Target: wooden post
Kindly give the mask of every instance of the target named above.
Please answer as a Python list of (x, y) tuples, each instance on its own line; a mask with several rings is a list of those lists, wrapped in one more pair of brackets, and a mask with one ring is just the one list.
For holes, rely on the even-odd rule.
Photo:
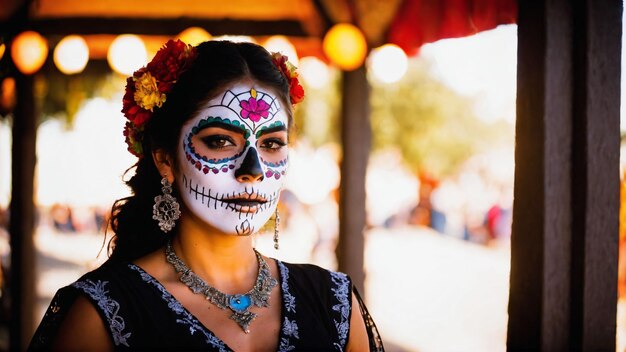
[(343, 151), (341, 166), (340, 201), (339, 207), (340, 223), (339, 243), (337, 247), (338, 269), (350, 275), (357, 288), (364, 294), (364, 232), (366, 224), (365, 193), (365, 179), (371, 143), (370, 111), (369, 100), (370, 88), (366, 75), (366, 70), (364, 66), (351, 72), (343, 71), (342, 88), (341, 139)]
[(15, 351), (25, 350), (34, 331), (34, 313), (36, 292), (35, 281), (35, 251), (33, 239), (36, 214), (34, 200), (34, 175), (36, 159), (36, 124), (37, 118), (33, 88), (33, 77), (16, 73), (16, 106), (13, 114), (12, 153), (12, 185), (10, 211), (10, 223), (9, 227), (11, 252), (10, 283), (11, 311), (10, 336), (10, 350)]
[(556, 0), (542, 2), (520, 1), (518, 25), (518, 82), (515, 191), (511, 262), (508, 338), (507, 346), (510, 351), (527, 350), (559, 351), (566, 350), (615, 350), (616, 324), (619, 191), (620, 93), (621, 0), (600, 1), (584, 0), (577, 1)]

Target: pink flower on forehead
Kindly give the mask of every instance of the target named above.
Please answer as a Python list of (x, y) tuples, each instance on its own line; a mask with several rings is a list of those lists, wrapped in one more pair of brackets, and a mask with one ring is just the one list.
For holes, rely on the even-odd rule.
[(257, 100), (255, 96), (257, 94), (253, 94), (246, 102), (245, 100), (240, 102), (240, 105), (242, 109), (241, 114), (242, 118), (246, 119), (247, 118), (254, 122), (258, 122), (261, 118), (268, 118), (269, 114), (269, 104), (263, 100)]

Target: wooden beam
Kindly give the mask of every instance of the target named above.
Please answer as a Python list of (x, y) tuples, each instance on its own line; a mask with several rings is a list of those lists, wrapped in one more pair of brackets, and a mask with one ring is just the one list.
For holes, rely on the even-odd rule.
[(322, 32), (325, 33), (335, 24), (323, 3), (323, 0), (312, 0), (313, 6), (315, 7), (316, 11), (319, 16), (321, 22), (322, 28)]
[(364, 232), (366, 225), (366, 213), (365, 202), (366, 198), (365, 181), (371, 142), (370, 109), (369, 101), (370, 87), (366, 75), (366, 68), (363, 66), (357, 70), (349, 72), (343, 72), (342, 87), (342, 94), (341, 141), (343, 152), (341, 164), (340, 199), (339, 209), (340, 221), (340, 228), (339, 241), (337, 247), (338, 269), (350, 275), (356, 287), (363, 293), (365, 276), (364, 269)]
[(313, 9), (310, 0), (275, 0), (269, 1), (247, 0), (228, 1), (220, 0), (178, 0), (174, 1), (160, 0), (135, 0), (131, 1), (121, 0), (38, 0), (32, 5), (31, 19), (46, 18), (83, 17), (109, 17), (154, 18), (167, 18), (186, 17), (220, 19), (218, 18), (273, 20), (298, 19), (300, 14), (309, 15)]
[(572, 346), (578, 350), (615, 350), (617, 290), (617, 274), (619, 227), (620, 179), (619, 167), (620, 157), (620, 96), (621, 72), (622, 0), (594, 1), (574, 1), (574, 74), (576, 79), (574, 89), (574, 113), (573, 204), (573, 221), (572, 283)]
[(300, 21), (296, 20), (244, 20), (222, 19), (175, 18), (169, 19), (134, 18), (122, 17), (118, 18), (104, 17), (70, 17), (72, 18), (35, 19), (30, 22), (30, 27), (44, 35), (95, 34), (124, 34), (128, 33), (152, 35), (166, 35), (173, 36), (190, 27), (202, 27), (214, 36), (230, 34), (231, 35), (245, 35), (258, 36), (279, 34), (289, 36), (304, 37), (308, 36)]
[(34, 180), (36, 157), (36, 120), (35, 102), (33, 90), (33, 77), (18, 74), (16, 76), (16, 106), (13, 113), (12, 156), (12, 185), (10, 211), (10, 222), (9, 226), (11, 253), (10, 280), (11, 313), (10, 336), (10, 350), (15, 351), (25, 350), (34, 331), (34, 309), (36, 301), (35, 272), (35, 251), (33, 239), (35, 225)]
[(511, 262), (508, 335), (507, 350), (615, 350), (619, 189), (619, 144), (621, 0), (595, 2), (591, 0), (570, 1), (556, 0), (541, 2), (519, 2), (518, 34), (518, 82), (515, 191)]

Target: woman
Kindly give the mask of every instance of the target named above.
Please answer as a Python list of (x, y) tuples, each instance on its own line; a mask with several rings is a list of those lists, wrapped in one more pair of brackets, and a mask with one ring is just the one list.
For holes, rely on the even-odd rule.
[[(124, 133), (130, 151), (139, 157), (134, 175), (128, 182), (134, 195), (119, 201), (113, 206), (112, 227), (115, 233), (111, 257), (104, 265), (58, 292), (31, 343), (30, 349), (131, 350), (141, 349), (236, 351), (279, 351), (384, 350), (376, 329), (348, 276), (309, 265), (295, 265), (264, 257), (254, 250), (251, 236), (275, 214), (278, 223), (277, 203), (288, 162), (288, 141), (292, 118), (292, 105), (301, 101), (304, 95), (294, 68), (283, 55), (269, 53), (256, 44), (210, 41), (193, 48), (179, 41), (169, 41), (147, 66), (137, 71), (127, 82), (123, 111), (128, 120)], [(273, 239), (278, 247), (277, 231)]]

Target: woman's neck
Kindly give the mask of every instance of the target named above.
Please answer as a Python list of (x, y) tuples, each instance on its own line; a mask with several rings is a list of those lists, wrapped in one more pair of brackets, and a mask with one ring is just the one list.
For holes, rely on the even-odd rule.
[(210, 285), (225, 293), (242, 293), (253, 287), (257, 276), (259, 267), (257, 259), (252, 247), (252, 236), (239, 236), (223, 233), (209, 226), (205, 223), (192, 215), (181, 218), (179, 232), (172, 242), (175, 253), (184, 261), (187, 266)]

